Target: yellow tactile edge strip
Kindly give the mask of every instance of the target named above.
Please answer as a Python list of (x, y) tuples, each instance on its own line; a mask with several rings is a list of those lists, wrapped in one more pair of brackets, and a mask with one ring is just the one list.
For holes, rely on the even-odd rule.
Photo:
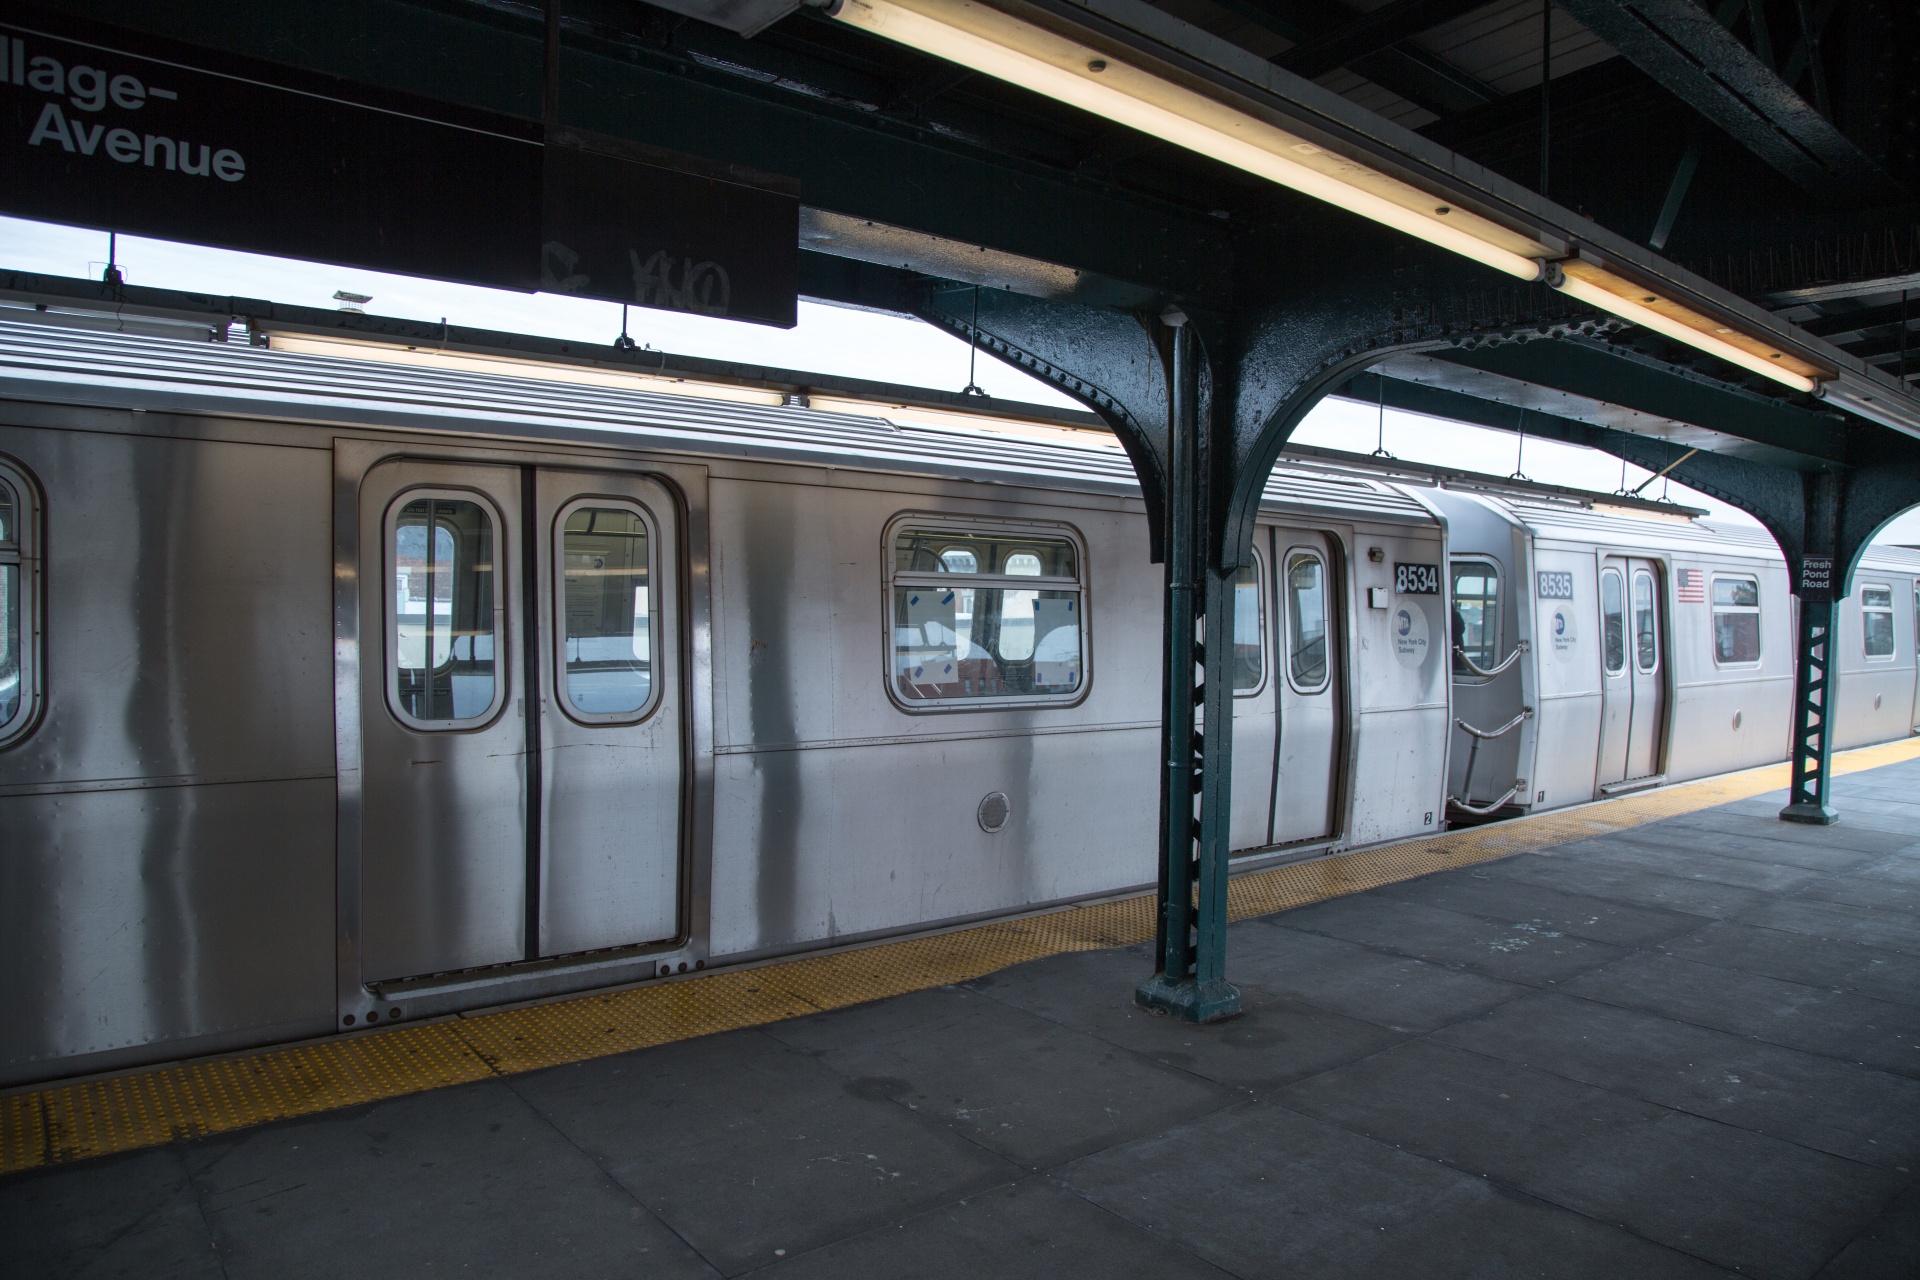
[[(164, 1066), (0, 1097), (0, 1174), (146, 1147), (500, 1075), (512, 1074), (780, 1020), (967, 980), (1023, 962), (1064, 952), (1110, 948), (1152, 937), (1152, 895), (1139, 895), (946, 932), (545, 1003)], [(1493, 825), (1477, 827), (1238, 876), (1229, 885), (1230, 914), (1236, 919), (1257, 916), (1464, 865), (1565, 844), (1777, 790), (1788, 782), (1787, 766), (1777, 765)], [(1920, 757), (1920, 738), (1835, 755), (1834, 773), (1849, 773)]]

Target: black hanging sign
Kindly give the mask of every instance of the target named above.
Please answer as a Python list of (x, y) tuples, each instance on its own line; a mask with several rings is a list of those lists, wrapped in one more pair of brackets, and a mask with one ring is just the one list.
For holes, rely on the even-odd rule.
[(713, 165), (700, 172), (687, 157), (663, 158), (661, 154), (623, 141), (562, 129), (550, 135), (546, 148), (540, 289), (792, 328), (797, 321), (798, 186), (778, 189), (779, 180), (760, 174), (745, 182), (739, 172)]
[(785, 326), (796, 323), (798, 193), (677, 155), (557, 137), (551, 147), (538, 124), (13, 6), (0, 36), (0, 210), (11, 215), (220, 247), (524, 291), (544, 289)]
[(535, 289), (542, 147), (537, 126), (389, 94), (374, 95), (335, 79), (231, 59), (121, 31), (87, 27), (61, 19), (62, 39), (38, 24), (0, 23), (6, 46), (4, 169), (0, 205), (8, 214), (229, 248), (521, 290)]

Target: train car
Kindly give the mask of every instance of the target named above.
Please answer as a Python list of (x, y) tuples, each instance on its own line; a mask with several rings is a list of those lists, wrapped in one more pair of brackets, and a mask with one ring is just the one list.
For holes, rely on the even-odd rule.
[[(1109, 436), (945, 428), (796, 406), (733, 387), (664, 395), (625, 373), (519, 364), (520, 377), (405, 350), (361, 360), (15, 322), (0, 324), (0, 567), (9, 689), (0, 705), (0, 1081), (24, 1082), (318, 1035), (856, 941), (1134, 889), (1154, 881), (1162, 593), (1136, 483)], [(1280, 468), (1267, 488), (1253, 564), (1237, 583), (1233, 841), (1251, 863), (1437, 830), (1445, 796), (1444, 524), (1390, 483)]]
[[(1575, 506), (1512, 493), (1450, 490), (1429, 499), (1448, 519), (1454, 723), (1449, 780), (1449, 810), (1458, 821), (1544, 809), (1782, 760), (1792, 720), (1797, 607), (1781, 552), (1763, 530), (1674, 516)], [(1838, 611), (1835, 744), (1841, 748), (1906, 736), (1916, 727), (1915, 587), (1920, 551), (1876, 545), (1868, 550)]]
[(1884, 741), (1920, 731), (1920, 672), (1915, 661), (1920, 646), (1920, 548), (1871, 545), (1854, 576), (1852, 589), (1836, 608), (1836, 663), (1839, 679), (1836, 701), (1836, 746), (1843, 748)]
[[(330, 354), (77, 329), (72, 317), (0, 322), (0, 921), (0, 1083), (20, 1083), (314, 1036), (828, 947), (1140, 889), (1155, 880), (1161, 590), (1136, 481), (1110, 436), (990, 420), (926, 422), (858, 403), (807, 407), (752, 388), (668, 384), (620, 370), (335, 343)], [(1240, 867), (1298, 859), (1784, 758), (1792, 693), (1793, 604), (1780, 555), (1758, 532), (1630, 512), (1500, 482), (1431, 487), (1348, 461), (1289, 459), (1269, 480), (1250, 564), (1235, 581), (1232, 841)], [(1920, 724), (1914, 670), (1916, 551), (1875, 548), (1839, 617), (1841, 744), (1902, 736)]]

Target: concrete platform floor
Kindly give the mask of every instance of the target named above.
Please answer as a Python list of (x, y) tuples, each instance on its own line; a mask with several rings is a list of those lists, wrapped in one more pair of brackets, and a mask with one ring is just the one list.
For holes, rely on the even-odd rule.
[(876, 1004), (22, 1175), (0, 1182), (0, 1276), (411, 1277), (1138, 1277), (1920, 1277), (1920, 760), (1838, 778), (1839, 827), (1781, 825), (1777, 794), (1234, 925), (1229, 959), (1247, 1014), (1200, 1029), (1138, 1012), (1128, 993), (1149, 967), (1143, 948), (1072, 954)]

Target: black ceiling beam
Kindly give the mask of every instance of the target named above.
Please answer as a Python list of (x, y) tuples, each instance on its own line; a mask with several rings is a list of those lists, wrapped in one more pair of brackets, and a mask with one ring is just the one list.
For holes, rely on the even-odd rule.
[[(1500, 99), (1500, 93), (1468, 73), (1417, 47), (1401, 45), (1358, 57), (1347, 66), (1357, 74), (1437, 116), (1450, 116)], [(1364, 15), (1338, 0), (1218, 0), (1223, 8), (1300, 46), (1319, 36), (1331, 33)], [(1273, 58), (1277, 63), (1285, 54)]]
[(1391, 0), (1386, 4), (1294, 47), (1275, 58), (1276, 65), (1311, 79), (1367, 56), (1388, 50), (1402, 41), (1486, 6), (1490, 0)]
[(1795, 323), (1810, 334), (1827, 337), (1920, 319), (1920, 299), (1915, 299), (1912, 304), (1898, 302), (1846, 312), (1823, 315)]
[(1687, 103), (1757, 157), (1815, 196), (1833, 201), (1865, 199), (1876, 202), (1898, 200), (1903, 194), (1877, 163), (1801, 97), (1712, 14), (1690, 0), (1556, 0), (1565, 9), (1663, 87)]
[(1910, 358), (1920, 354), (1920, 334), (1909, 327), (1904, 334), (1898, 329), (1891, 333), (1849, 344), (1844, 349), (1856, 357), (1869, 362), (1873, 362), (1885, 357), (1897, 357), (1904, 351)]

